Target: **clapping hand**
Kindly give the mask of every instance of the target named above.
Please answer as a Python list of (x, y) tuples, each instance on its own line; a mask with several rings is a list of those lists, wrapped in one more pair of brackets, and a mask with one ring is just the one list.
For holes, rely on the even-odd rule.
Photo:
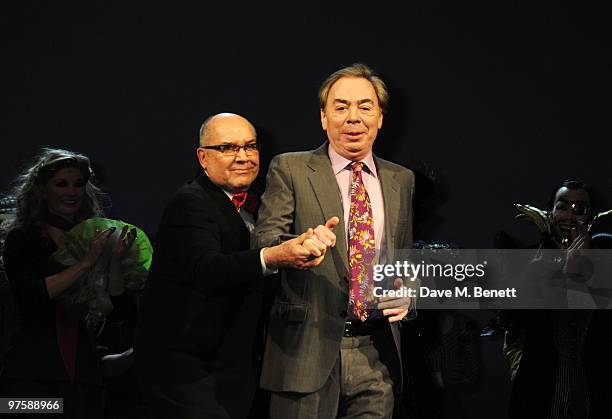
[(90, 244), (89, 250), (87, 254), (83, 257), (82, 262), (87, 268), (91, 267), (95, 264), (102, 252), (104, 248), (107, 241), (112, 234), (115, 230), (115, 227), (111, 227), (101, 231), (96, 229), (96, 233)]
[(124, 279), (120, 267), (120, 263), (136, 238), (137, 232), (136, 227), (128, 231), (128, 225), (124, 225), (118, 237), (113, 246), (111, 256), (110, 271), (108, 289), (110, 295), (115, 296), (122, 294), (125, 289)]
[(118, 238), (115, 243), (112, 250), (112, 259), (116, 261), (120, 261), (124, 257), (128, 250), (131, 246), (136, 238), (137, 234), (136, 228), (133, 228), (128, 231), (128, 225), (124, 225), (120, 233)]
[(590, 236), (584, 224), (580, 224), (573, 241), (567, 249), (567, 256), (563, 271), (569, 274), (581, 274), (581, 266), (583, 262), (582, 256), (584, 256), (584, 249), (590, 248)]

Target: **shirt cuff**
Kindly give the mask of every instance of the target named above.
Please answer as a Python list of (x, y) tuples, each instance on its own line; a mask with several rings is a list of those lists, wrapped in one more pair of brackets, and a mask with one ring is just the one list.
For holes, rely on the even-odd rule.
[(278, 269), (272, 270), (267, 268), (267, 267), (264, 260), (263, 253), (265, 248), (260, 249), (260, 259), (262, 271), (263, 276), (267, 276), (278, 273)]

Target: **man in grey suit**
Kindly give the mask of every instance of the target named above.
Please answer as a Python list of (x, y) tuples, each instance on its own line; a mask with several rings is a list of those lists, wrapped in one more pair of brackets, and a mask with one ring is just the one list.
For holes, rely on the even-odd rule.
[[(257, 246), (270, 246), (285, 236), (298, 235), (314, 224), (318, 239), (327, 246), (327, 255), (319, 266), (306, 270), (283, 270), (270, 313), (263, 369), (260, 385), (272, 392), (270, 410), (271, 418), (391, 417), (399, 402), (402, 383), (398, 322), (407, 316), (410, 298), (373, 298), (372, 266), (376, 263), (393, 263), (399, 249), (409, 249), (412, 245), (412, 203), (414, 176), (411, 170), (373, 156), (372, 146), (382, 125), (388, 94), (384, 82), (363, 64), (353, 64), (334, 73), (324, 82), (319, 91), (321, 122), (329, 140), (316, 150), (279, 155), (271, 161), (255, 234)], [(402, 279), (396, 279), (393, 287), (403, 288)]]

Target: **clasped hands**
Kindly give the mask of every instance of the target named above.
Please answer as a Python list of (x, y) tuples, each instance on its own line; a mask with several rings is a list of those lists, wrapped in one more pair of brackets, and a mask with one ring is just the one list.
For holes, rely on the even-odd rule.
[[(333, 231), (339, 222), (339, 218), (334, 216), (327, 220), (325, 225), (320, 225), (315, 228), (310, 228), (299, 236), (274, 247), (265, 249), (264, 258), (268, 269), (288, 268), (307, 269), (319, 265), (323, 260), (327, 251), (336, 245), (336, 237)], [(410, 297), (392, 297), (386, 296), (377, 298), (377, 309), (381, 310), (383, 315), (388, 317), (389, 322), (395, 322), (401, 320), (408, 314), (411, 301)], [(395, 278), (394, 287), (399, 290), (405, 287), (401, 278)]]
[(336, 237), (333, 231), (339, 222), (339, 218), (335, 216), (327, 220), (325, 225), (320, 225), (315, 228), (310, 228), (299, 236), (284, 242), (277, 246), (266, 248), (264, 252), (264, 258), (266, 265), (269, 269), (287, 268), (306, 269), (320, 265), (324, 258), (327, 251), (336, 244)]

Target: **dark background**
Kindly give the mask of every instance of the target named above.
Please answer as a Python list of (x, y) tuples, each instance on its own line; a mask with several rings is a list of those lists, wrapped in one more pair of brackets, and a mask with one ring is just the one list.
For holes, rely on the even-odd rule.
[[(194, 2), (157, 4), (120, 1), (49, 2), (3, 1), (0, 7), (1, 76), (0, 153), (0, 191), (8, 193), (11, 180), (42, 145), (66, 148), (91, 156), (103, 188), (114, 202), (109, 215), (140, 226), (153, 237), (164, 204), (173, 191), (196, 172), (195, 150), (199, 125), (208, 116), (225, 110), (242, 114), (255, 124), (264, 143), (260, 188), (270, 158), (276, 153), (315, 148), (325, 139), (319, 120), (317, 89), (326, 76), (340, 67), (359, 60), (377, 69), (391, 88), (391, 103), (374, 150), (382, 157), (412, 168), (418, 174), (416, 238), (451, 242), (465, 248), (490, 248), (497, 229), (535, 234), (533, 227), (518, 227), (511, 204), (518, 201), (544, 207), (554, 186), (566, 178), (583, 179), (610, 197), (612, 175), (609, 164), (611, 75), (610, 27), (604, 4), (536, 2), (438, 0), (414, 2), (287, 2), (273, 6), (260, 2)], [(470, 411), (487, 409), (491, 417), (502, 417), (507, 386), (499, 354), (489, 351), (491, 385), (468, 401)]]

